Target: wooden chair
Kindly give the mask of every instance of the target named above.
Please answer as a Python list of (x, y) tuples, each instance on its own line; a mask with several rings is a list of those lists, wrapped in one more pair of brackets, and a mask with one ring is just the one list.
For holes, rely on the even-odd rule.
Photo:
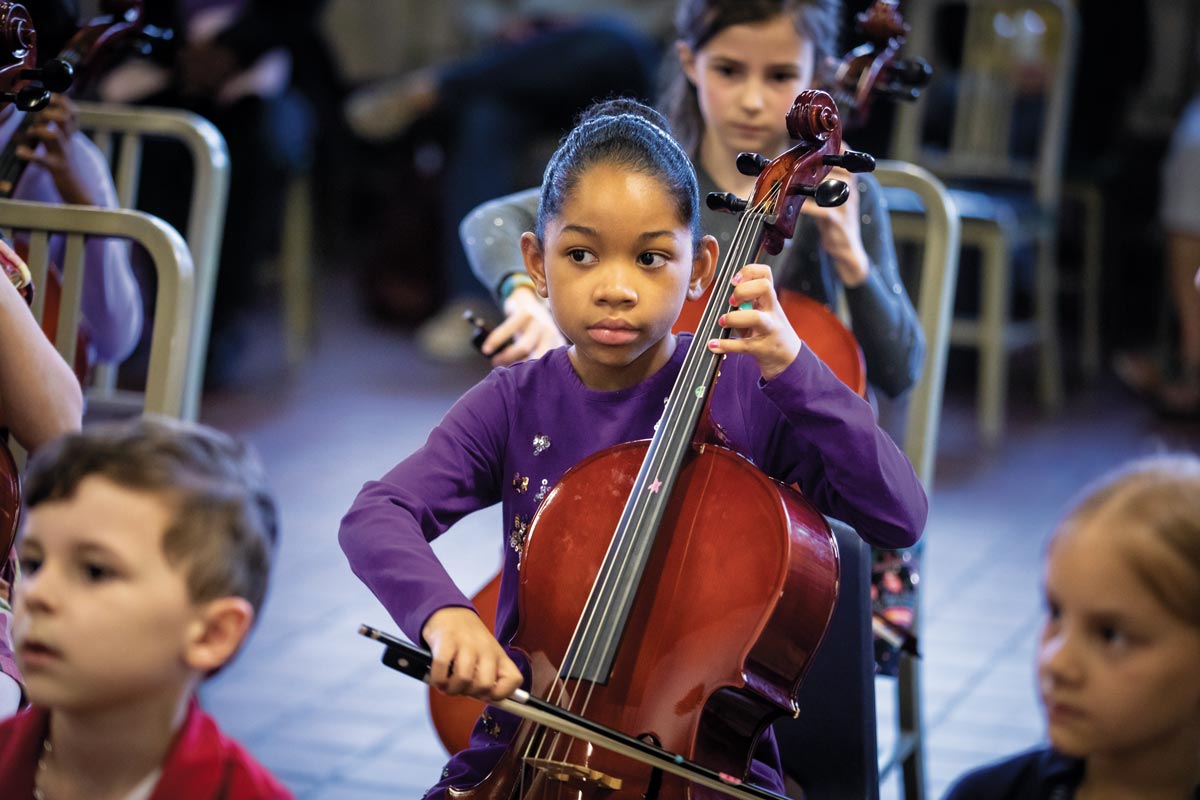
[[(66, 236), (64, 263), (59, 265), (63, 278), (55, 346), (68, 363), (74, 363), (84, 272), (84, 245), (87, 238), (101, 236), (123, 239), (141, 245), (149, 255), (158, 281), (145, 390), (134, 394), (139, 410), (182, 418), (186, 413), (187, 379), (192, 370), (190, 345), (194, 303), (194, 277), (191, 255), (179, 234), (162, 220), (141, 212), (5, 200), (0, 202), (0, 226), (11, 239), (12, 232), (29, 232), (30, 242), (28, 260), (35, 287), (46, 286), (50, 235)], [(39, 322), (43, 316), (45, 292), (36, 292), (32, 309)]]
[[(890, 152), (898, 158), (926, 166), (950, 187), (962, 221), (962, 244), (981, 251), (980, 308), (977, 318), (954, 318), (950, 343), (974, 347), (979, 350), (978, 422), (982, 441), (992, 446), (1003, 434), (1007, 381), (1007, 357), (1011, 350), (1031, 343), (1040, 345), (1039, 385), (1042, 404), (1048, 411), (1060, 407), (1063, 392), (1057, 334), (1057, 220), (1061, 191), (1063, 153), (1078, 36), (1077, 12), (1066, 0), (927, 0), (913, 3), (906, 12), (913, 28), (907, 46), (933, 60), (934, 78), (918, 103), (899, 109)], [(1014, 320), (1011, 311), (1014, 249), (1027, 245), (1035, 248), (1032, 321)], [(934, 23), (947, 21), (946, 10), (960, 12), (965, 21), (961, 64), (950, 64), (933, 49)]]
[[(176, 142), (188, 149), (192, 162), (192, 177), (187, 226), (183, 232), (195, 269), (194, 317), (187, 359), (189, 370), (185, 380), (183, 417), (194, 421), (198, 414), (226, 206), (230, 165), (224, 138), (210, 122), (191, 112), (162, 108), (129, 107), (106, 104), (79, 102), (79, 125), (97, 144), (113, 168), (119, 205), (127, 209), (136, 209), (143, 143), (147, 139), (163, 139)], [(116, 400), (115, 369), (102, 370), (89, 393), (89, 401), (110, 402)]]

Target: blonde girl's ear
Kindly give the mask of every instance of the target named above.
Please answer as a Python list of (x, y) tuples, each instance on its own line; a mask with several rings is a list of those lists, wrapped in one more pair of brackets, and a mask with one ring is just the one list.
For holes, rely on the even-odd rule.
[(693, 85), (697, 84), (696, 75), (696, 55), (694, 50), (684, 40), (676, 40), (675, 45), (676, 55), (683, 73), (689, 82)]
[(544, 298), (548, 297), (548, 291), (546, 279), (545, 258), (541, 244), (533, 232), (524, 232), (520, 240), (520, 246), (527, 273), (534, 283), (538, 295)]
[(248, 633), (255, 617), (254, 609), (249, 601), (241, 597), (227, 596), (208, 601), (199, 606), (195, 618), (187, 628), (185, 646), (185, 662), (189, 668), (206, 675), (223, 666), (234, 656)]
[(691, 279), (689, 283), (687, 296), (688, 300), (699, 300), (712, 282), (718, 260), (719, 246), (716, 239), (710, 235), (704, 235), (701, 240), (694, 256)]

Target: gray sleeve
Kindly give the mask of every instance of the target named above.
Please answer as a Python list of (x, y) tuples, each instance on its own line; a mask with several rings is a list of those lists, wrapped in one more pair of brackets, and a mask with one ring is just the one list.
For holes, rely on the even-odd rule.
[(460, 223), (459, 233), (470, 267), (477, 278), (498, 300), (498, 287), (508, 274), (526, 271), (520, 249), (520, 240), (522, 233), (533, 230), (535, 226), (540, 189), (534, 188), (485, 202), (468, 213)]
[(890, 223), (877, 180), (869, 175), (859, 175), (862, 239), (871, 267), (866, 281), (859, 286), (845, 289), (854, 333), (863, 350), (869, 381), (889, 396), (896, 397), (914, 385), (922, 367), (925, 345), (923, 333), (915, 310), (900, 277)]

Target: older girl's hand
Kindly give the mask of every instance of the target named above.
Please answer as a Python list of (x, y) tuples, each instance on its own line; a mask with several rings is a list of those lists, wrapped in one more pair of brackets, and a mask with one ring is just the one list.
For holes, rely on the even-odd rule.
[[(527, 287), (519, 287), (505, 300), (504, 307), (507, 318), (491, 332), (482, 345), (482, 353), (490, 357), (493, 366), (507, 366), (522, 361), (539, 357), (549, 350), (565, 345), (566, 341), (555, 323), (548, 307), (532, 289)], [(511, 339), (513, 343), (500, 350), (496, 350)]]
[(733, 290), (729, 302), (733, 308), (717, 320), (722, 327), (733, 329), (737, 338), (709, 341), (709, 350), (718, 353), (747, 353), (757, 361), (764, 379), (770, 380), (785, 370), (797, 357), (802, 343), (780, 305), (775, 289), (771, 267), (761, 264), (749, 264), (737, 272), (732, 280)]
[(25, 141), (17, 145), (15, 152), (18, 157), (43, 167), (50, 173), (56, 188), (65, 203), (83, 205), (96, 205), (95, 199), (83, 181), (75, 157), (71, 140), (78, 129), (77, 110), (69, 98), (61, 94), (52, 94), (48, 106), (33, 114), (32, 121), (25, 133)]
[(816, 222), (821, 241), (821, 246), (830, 256), (841, 282), (848, 287), (855, 287), (866, 281), (869, 273), (870, 263), (863, 244), (860, 215), (859, 191), (855, 175), (840, 168), (833, 168), (827, 178), (845, 181), (850, 190), (848, 199), (842, 205), (833, 207), (821, 207), (812, 199), (801, 205), (801, 213), (813, 218)]

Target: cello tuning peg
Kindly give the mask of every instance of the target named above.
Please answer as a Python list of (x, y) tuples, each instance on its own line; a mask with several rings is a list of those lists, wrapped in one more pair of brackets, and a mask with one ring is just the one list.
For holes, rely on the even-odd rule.
[(38, 78), (49, 91), (56, 93), (65, 92), (71, 85), (75, 76), (75, 69), (71, 64), (61, 59), (55, 58), (48, 61), (37, 71), (39, 74)]
[(851, 173), (869, 172), (874, 170), (876, 165), (874, 157), (868, 154), (855, 151), (847, 151), (840, 154), (823, 156), (823, 163), (828, 166), (839, 167)]
[(892, 70), (898, 82), (917, 88), (926, 86), (931, 80), (933, 71), (931, 66), (924, 60), (919, 58), (901, 60), (892, 64)]
[(816, 186), (802, 185), (793, 185), (789, 193), (813, 197), (819, 206), (826, 207), (832, 207), (842, 205), (849, 197), (849, 187), (845, 182), (834, 179), (827, 179)]
[(769, 160), (760, 154), (748, 152), (741, 152), (737, 157), (736, 162), (736, 167), (741, 174), (751, 177), (756, 177), (764, 170), (769, 163)]
[(11, 102), (20, 110), (27, 112), (42, 110), (50, 101), (50, 92), (42, 87), (27, 86), (22, 88), (15, 94), (7, 93), (0, 95), (0, 100)]
[(41, 68), (22, 70), (21, 77), (30, 81), (39, 83), (47, 90), (51, 92), (60, 93), (70, 87), (74, 77), (74, 68), (68, 63), (59, 59), (51, 59)]
[(920, 89), (910, 85), (905, 85), (902, 83), (895, 83), (877, 87), (877, 91), (883, 95), (895, 100), (912, 101), (919, 99), (920, 95)]
[(822, 207), (833, 207), (842, 205), (849, 197), (849, 187), (845, 182), (834, 179), (827, 179), (819, 184), (813, 195), (818, 205)]
[(739, 213), (745, 209), (747, 205), (747, 201), (727, 192), (712, 192), (707, 195), (706, 200), (706, 204), (710, 210), (725, 211), (731, 213)]

